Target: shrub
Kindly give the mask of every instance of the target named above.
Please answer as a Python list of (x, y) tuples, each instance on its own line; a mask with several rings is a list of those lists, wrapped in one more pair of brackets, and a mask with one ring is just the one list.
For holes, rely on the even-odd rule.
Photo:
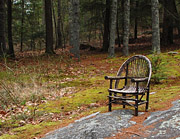
[(153, 54), (151, 57), (152, 71), (152, 82), (156, 84), (162, 82), (160, 81), (167, 78), (167, 74), (164, 72), (166, 72), (166, 68), (165, 66), (167, 63), (163, 61), (162, 57), (159, 55)]

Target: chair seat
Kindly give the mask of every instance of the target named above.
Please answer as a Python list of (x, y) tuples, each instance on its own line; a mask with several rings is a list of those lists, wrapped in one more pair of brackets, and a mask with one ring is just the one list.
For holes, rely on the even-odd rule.
[[(122, 89), (108, 89), (109, 92), (119, 93), (124, 94), (136, 94), (137, 92), (135, 87), (126, 87)], [(138, 92), (140, 93), (138, 94), (142, 94), (146, 91), (145, 90), (144, 88), (139, 88)]]

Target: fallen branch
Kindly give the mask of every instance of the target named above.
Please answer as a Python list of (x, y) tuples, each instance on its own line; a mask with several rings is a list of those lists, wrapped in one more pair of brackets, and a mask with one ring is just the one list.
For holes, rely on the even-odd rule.
[(126, 131), (126, 133), (135, 134), (133, 135), (141, 136), (141, 135), (134, 132), (128, 131)]

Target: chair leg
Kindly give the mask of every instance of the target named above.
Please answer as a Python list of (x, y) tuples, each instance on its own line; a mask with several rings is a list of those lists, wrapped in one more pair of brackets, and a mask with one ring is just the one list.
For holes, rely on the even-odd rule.
[[(138, 116), (138, 105), (139, 104), (135, 104), (135, 116)], [(135, 102), (137, 103), (137, 101)]]
[[(123, 97), (127, 96), (125, 95), (127, 94), (122, 94)], [(123, 105), (123, 108), (125, 108), (125, 105)]]
[(139, 99), (138, 101), (138, 95), (136, 95), (135, 108), (135, 116), (138, 116), (138, 103)]
[[(112, 111), (111, 106), (112, 108), (112, 99), (113, 98), (109, 97), (109, 102), (108, 106), (109, 104), (108, 110), (111, 111)], [(112, 96), (112, 94), (113, 93), (109, 92), (109, 96)]]
[(135, 109), (135, 116), (138, 116), (138, 105)]
[(112, 105), (110, 101), (109, 104), (109, 109), (107, 110), (112, 111), (111, 106), (112, 108)]
[(147, 103), (146, 101), (146, 113), (148, 111), (149, 103), (149, 89), (147, 93), (146, 99)]

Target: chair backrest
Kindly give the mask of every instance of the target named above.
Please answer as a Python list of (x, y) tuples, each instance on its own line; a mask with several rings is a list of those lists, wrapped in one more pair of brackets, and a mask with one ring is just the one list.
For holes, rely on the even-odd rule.
[[(152, 68), (151, 69), (151, 64), (150, 60), (146, 57), (142, 55), (136, 55), (132, 57), (125, 61), (119, 69), (117, 75), (118, 76), (128, 77), (125, 80), (124, 86), (131, 87), (135, 87), (135, 83), (130, 80), (133, 78), (142, 78), (146, 77), (149, 79), (145, 82), (141, 82), (139, 85), (140, 87), (145, 88), (148, 86), (151, 78)], [(119, 88), (118, 85), (119, 85), (119, 81), (118, 79), (115, 83), (115, 88)]]

